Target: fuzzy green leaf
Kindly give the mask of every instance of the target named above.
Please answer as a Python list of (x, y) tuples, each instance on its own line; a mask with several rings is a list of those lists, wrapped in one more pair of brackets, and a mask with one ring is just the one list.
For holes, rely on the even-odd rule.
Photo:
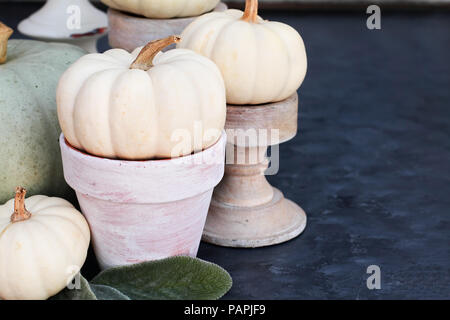
[(97, 298), (93, 291), (92, 291), (90, 286), (88, 282), (83, 276), (79, 275), (79, 289), (70, 289), (66, 288), (64, 289), (59, 293), (51, 298), (53, 300), (97, 300)]
[(108, 286), (102, 285), (90, 284), (91, 289), (99, 301), (100, 300), (129, 300), (131, 299), (116, 289)]
[(201, 260), (183, 256), (179, 256), (161, 260), (153, 261), (127, 266), (118, 267), (106, 270), (102, 272), (93, 279), (92, 283), (113, 287), (134, 300), (173, 300), (177, 299), (190, 300), (212, 300), (220, 298), (229, 291), (232, 285), (232, 280), (229, 274), (222, 268), (212, 263), (206, 262)]

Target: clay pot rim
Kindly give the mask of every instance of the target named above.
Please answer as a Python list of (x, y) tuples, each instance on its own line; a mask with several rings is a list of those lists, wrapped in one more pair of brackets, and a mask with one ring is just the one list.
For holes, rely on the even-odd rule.
[(187, 156), (173, 159), (137, 161), (116, 160), (94, 156), (84, 153), (70, 145), (62, 133), (59, 140), (62, 154), (65, 181), (79, 194), (88, 195), (93, 198), (114, 203), (143, 204), (162, 204), (187, 199), (212, 190), (220, 181), (223, 177), (225, 160), (225, 149), (227, 136), (224, 130), (221, 138), (211, 147), (201, 152)]
[(215, 147), (223, 141), (221, 140), (226, 140), (227, 136), (225, 130), (223, 130), (222, 134), (218, 140), (212, 145), (206, 149), (199, 152), (184, 156), (175, 158), (159, 159), (136, 160), (116, 159), (106, 158), (90, 154), (84, 151), (78, 149), (73, 146), (68, 142), (63, 133), (61, 133), (60, 140), (63, 140), (65, 145), (72, 151), (89, 158), (91, 158), (95, 161), (105, 161), (105, 162), (130, 164), (141, 163), (161, 163), (161, 164), (170, 162), (175, 164), (177, 162), (184, 163), (188, 161), (195, 161), (196, 158), (205, 156), (205, 154), (210, 152), (214, 152)]

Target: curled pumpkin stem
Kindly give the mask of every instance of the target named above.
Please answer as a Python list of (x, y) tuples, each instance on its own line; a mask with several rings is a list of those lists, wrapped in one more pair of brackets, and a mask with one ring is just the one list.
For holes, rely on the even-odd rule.
[(166, 47), (175, 43), (179, 43), (181, 41), (181, 37), (177, 36), (170, 36), (163, 39), (153, 41), (147, 44), (141, 51), (133, 63), (131, 64), (130, 69), (140, 69), (146, 71), (153, 67), (153, 61), (155, 57), (160, 51)]
[(13, 30), (1, 22), (0, 23), (0, 64), (2, 64), (6, 62), (7, 54), (7, 46), (8, 40), (12, 34)]
[(25, 207), (25, 203), (26, 189), (17, 186), (16, 191), (14, 203), (14, 212), (11, 216), (11, 222), (14, 223), (23, 221), (27, 220), (31, 217), (31, 213), (27, 211)]
[(246, 0), (246, 2), (244, 14), (242, 18), (241, 17), (242, 20), (247, 22), (256, 23), (258, 18), (258, 0)]

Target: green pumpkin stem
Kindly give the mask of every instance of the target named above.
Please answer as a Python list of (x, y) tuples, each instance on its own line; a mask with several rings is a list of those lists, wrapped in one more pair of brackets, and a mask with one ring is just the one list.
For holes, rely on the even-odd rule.
[(256, 23), (258, 19), (258, 0), (246, 0), (246, 2), (244, 14), (241, 19), (244, 21), (252, 23)]
[(27, 211), (25, 207), (25, 203), (26, 189), (17, 186), (16, 191), (14, 203), (14, 212), (11, 216), (11, 222), (14, 223), (23, 221), (27, 220), (31, 217), (31, 213)]
[(147, 71), (153, 66), (153, 60), (158, 53), (163, 49), (168, 46), (181, 41), (181, 37), (177, 36), (170, 36), (163, 39), (153, 41), (147, 44), (141, 51), (135, 61), (131, 64), (130, 69), (139, 69)]
[(13, 30), (1, 22), (0, 23), (0, 64), (2, 64), (6, 62), (7, 54), (7, 46), (8, 40), (12, 34)]

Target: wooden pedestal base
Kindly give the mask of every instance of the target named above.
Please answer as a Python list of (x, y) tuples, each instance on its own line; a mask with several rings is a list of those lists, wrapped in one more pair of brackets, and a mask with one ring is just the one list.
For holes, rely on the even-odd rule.
[[(180, 35), (187, 26), (198, 17), (166, 19), (152, 19), (138, 16), (109, 8), (108, 11), (109, 33), (109, 43), (112, 48), (121, 48), (131, 52), (136, 48), (147, 44), (148, 42), (174, 35)], [(228, 7), (221, 1), (213, 11), (225, 11)], [(173, 45), (163, 50), (165, 51), (176, 47)]]
[[(224, 180), (216, 187), (203, 234), (204, 241), (218, 245), (232, 247), (259, 247), (273, 245), (287, 241), (301, 234), (305, 228), (307, 219), (304, 211), (297, 205), (291, 201), (284, 198), (283, 194), (269, 184), (264, 174), (268, 168), (269, 162), (265, 156), (268, 146), (279, 144), (292, 139), (297, 133), (298, 96), (296, 94), (283, 101), (270, 104), (254, 106), (228, 106), (226, 127), (228, 136), (227, 155), (227, 161)], [(271, 162), (278, 161), (275, 157)]]

